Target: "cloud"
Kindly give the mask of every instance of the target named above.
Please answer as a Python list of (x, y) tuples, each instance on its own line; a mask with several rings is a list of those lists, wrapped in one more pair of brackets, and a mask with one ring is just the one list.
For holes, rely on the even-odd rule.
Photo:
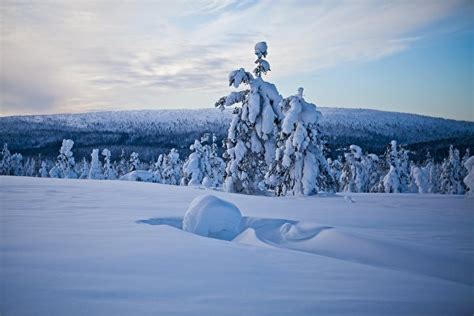
[(239, 67), (252, 68), (254, 58), (252, 49), (255, 42), (263, 39), (269, 43), (269, 60), (273, 70), (270, 76), (275, 78), (295, 74), (312, 72), (350, 62), (364, 62), (392, 55), (407, 49), (425, 32), (428, 26), (460, 9), (461, 3), (450, 1), (393, 2), (365, 2), (301, 1), (295, 4), (287, 1), (210, 1), (121, 2), (121, 3), (81, 1), (46, 3), (30, 3), (4, 2), (0, 3), (2, 32), (1, 47), (2, 52), (0, 84), (2, 91), (0, 114), (56, 112), (75, 112), (100, 108), (169, 107), (193, 104), (202, 106), (227, 91), (226, 78), (229, 71)]

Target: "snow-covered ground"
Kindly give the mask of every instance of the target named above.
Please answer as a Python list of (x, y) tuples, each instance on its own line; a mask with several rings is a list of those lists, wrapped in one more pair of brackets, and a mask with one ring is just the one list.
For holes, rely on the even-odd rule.
[[(471, 315), (474, 310), (474, 201), (466, 197), (414, 194), (361, 194), (308, 197), (262, 197), (231, 194), (202, 189), (135, 182), (50, 179), (19, 177), (0, 177), (1, 218), (0, 315), (342, 315)], [(239, 235), (232, 241), (207, 238), (181, 230), (181, 221), (193, 198), (204, 194), (212, 194), (236, 205), (243, 216)]]

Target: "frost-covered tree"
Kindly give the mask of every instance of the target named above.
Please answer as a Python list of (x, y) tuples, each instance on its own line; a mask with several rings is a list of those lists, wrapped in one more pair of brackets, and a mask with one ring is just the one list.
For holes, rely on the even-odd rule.
[(23, 157), (20, 153), (16, 153), (11, 156), (11, 169), (12, 175), (17, 176), (23, 176)]
[(212, 143), (209, 145), (210, 135), (206, 134), (200, 140), (195, 140), (194, 144), (189, 147), (193, 151), (183, 165), (183, 178), (180, 180), (182, 185), (202, 185), (206, 187), (216, 187), (222, 184), (223, 174), (225, 168), (225, 164), (221, 158), (217, 154), (217, 146), (215, 142), (216, 140), (215, 136), (212, 137)]
[(139, 158), (139, 154), (135, 152), (132, 152), (131, 156), (130, 154), (129, 165), (129, 171), (133, 171), (138, 170), (140, 169), (140, 165), (141, 163)]
[(206, 153), (205, 152), (205, 148), (199, 140), (195, 140), (194, 144), (190, 146), (191, 153), (184, 163), (183, 166), (183, 177), (181, 180), (181, 185), (200, 186), (203, 178), (204, 161)]
[(382, 181), (384, 190), (384, 192), (389, 193), (397, 193), (408, 192), (409, 182), (410, 168), (408, 155), (408, 151), (398, 146), (396, 141), (392, 140), (385, 154), (386, 162), (389, 167), (388, 172)]
[(269, 165), (273, 162), (275, 157), (276, 127), (283, 118), (280, 107), (280, 103), (282, 98), (274, 85), (262, 79), (262, 75), (271, 70), (269, 63), (264, 59), (267, 55), (267, 43), (260, 42), (255, 45), (255, 53), (257, 57), (256, 64), (254, 71), (255, 76), (241, 68), (229, 73), (229, 85), (237, 88), (242, 84), (249, 86), (245, 90), (233, 92), (217, 101), (215, 106), (221, 109), (240, 103), (241, 107), (234, 108), (233, 116), (225, 143), (226, 149), (224, 157), (227, 162), (224, 189), (229, 192), (240, 192), (249, 194), (260, 192), (265, 189), (264, 177)]
[[(159, 156), (157, 163), (159, 163), (158, 170), (160, 170), (159, 178), (161, 183), (166, 184), (175, 185), (179, 185), (182, 177), (182, 163), (179, 158), (179, 154), (177, 150), (173, 148), (167, 155), (163, 154)], [(157, 175), (155, 175), (156, 180), (157, 179)]]
[(3, 148), (1, 154), (2, 154), (2, 158), (0, 162), (0, 174), (3, 175), (12, 175), (11, 154), (8, 148), (8, 145), (5, 143), (3, 146)]
[(448, 158), (444, 159), (441, 167), (440, 184), (440, 192), (443, 194), (464, 194), (464, 190), (462, 182), (461, 173), (462, 167), (460, 157), (459, 150), (450, 146)]
[(104, 177), (102, 173), (102, 168), (101, 163), (99, 159), (99, 149), (93, 149), (92, 153), (91, 154), (91, 161), (88, 179), (93, 179), (102, 180)]
[(104, 157), (104, 163), (103, 170), (104, 178), (109, 180), (113, 180), (117, 179), (117, 174), (111, 162), (111, 151), (106, 148), (102, 150), (102, 154)]
[(412, 178), (415, 185), (418, 193), (429, 193), (430, 189), (429, 176), (429, 170), (425, 167), (421, 167), (413, 165), (412, 165), (411, 169), (411, 173), (410, 177)]
[(277, 140), (277, 147), (275, 156), (275, 160), (266, 176), (266, 182), (275, 189), (275, 194), (280, 195), (285, 195), (289, 193), (297, 195), (308, 195), (315, 194), (322, 189), (326, 189), (328, 180), (332, 183), (330, 185), (334, 190), (334, 182), (331, 171), (326, 159), (323, 154), (323, 145), (320, 133), (317, 127), (321, 114), (317, 109), (315, 104), (306, 102), (303, 96), (303, 88), (298, 88), (298, 94), (282, 100), (281, 105), (284, 116), (281, 126), (281, 131), (278, 135)]
[(342, 171), (339, 179), (341, 190), (347, 192), (378, 192), (378, 184), (380, 180), (379, 166), (378, 162), (379, 160), (377, 155), (373, 154), (369, 154), (365, 155), (360, 147), (356, 145), (351, 145), (349, 148), (351, 152), (345, 153), (345, 159)]
[(79, 179), (87, 179), (89, 178), (90, 168), (89, 164), (86, 158), (84, 157), (81, 165), (81, 169)]
[(25, 163), (23, 168), (24, 172), (23, 172), (25, 176), (32, 177), (36, 177), (37, 173), (36, 168), (36, 161), (34, 157), (28, 157)]
[(467, 194), (471, 196), (474, 196), (474, 156), (472, 156), (465, 160), (465, 161), (463, 165), (467, 171), (467, 175), (464, 177), (463, 181), (466, 186), (468, 191)]
[(336, 192), (340, 192), (342, 190), (340, 186), (340, 182), (339, 180), (341, 176), (343, 167), (343, 166), (342, 162), (341, 164), (342, 156), (339, 156), (338, 159), (332, 160), (334, 159), (328, 158), (327, 157), (327, 161), (331, 171), (332, 176), (335, 181), (335, 190)]
[(128, 173), (129, 167), (130, 169), (128, 162), (125, 151), (126, 150), (122, 149), (119, 162), (118, 162), (116, 170), (117, 170), (118, 177), (120, 177)]
[(70, 139), (63, 139), (61, 149), (60, 147), (59, 153), (61, 153), (57, 156), (56, 165), (59, 172), (61, 178), (66, 178), (73, 179), (77, 178), (77, 174), (74, 171), (75, 161), (73, 156), (72, 149), (74, 142)]
[(38, 172), (39, 176), (43, 178), (47, 178), (48, 176), (47, 163), (44, 161), (42, 161), (41, 164), (41, 166)]

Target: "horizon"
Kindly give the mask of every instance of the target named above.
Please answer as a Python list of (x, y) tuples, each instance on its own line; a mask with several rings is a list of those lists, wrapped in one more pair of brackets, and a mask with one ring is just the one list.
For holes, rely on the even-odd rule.
[(201, 1), (191, 4), (183, 1), (152, 3), (144, 2), (118, 4), (111, 9), (107, 2), (61, 2), (51, 6), (46, 3), (23, 4), (4, 2), (0, 4), (2, 20), (0, 85), (1, 89), (0, 116), (79, 113), (111, 111), (213, 108), (215, 100), (234, 90), (228, 87), (227, 76), (230, 71), (243, 67), (250, 72), (254, 60), (253, 45), (264, 39), (269, 47), (268, 59), (272, 70), (264, 79), (274, 83), (284, 97), (295, 94), (298, 87), (303, 86), (307, 100), (322, 107), (378, 110), (473, 122), (473, 20), (474, 5), (471, 1), (391, 2), (344, 2), (338, 5), (322, 2), (301, 2), (296, 5), (263, 1), (230, 1)]

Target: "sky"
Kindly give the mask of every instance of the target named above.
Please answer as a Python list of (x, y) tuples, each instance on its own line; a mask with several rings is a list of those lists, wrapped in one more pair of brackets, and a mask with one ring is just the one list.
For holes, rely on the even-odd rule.
[(0, 5), (0, 115), (68, 113), (113, 110), (194, 108), (211, 108), (216, 100), (235, 89), (228, 86), (227, 77), (229, 72), (242, 67), (249, 71), (253, 70), (255, 57), (253, 48), (256, 42), (266, 41), (269, 47), (267, 58), (272, 68), (265, 80), (275, 83), (283, 97), (296, 94), (298, 87), (304, 87), (306, 100), (321, 106), (376, 109), (474, 121), (474, 68), (473, 53), (474, 31), (474, 1), (451, 0), (447, 1), (426, 0), (418, 1), (255, 1), (251, 0), (155, 1), (15, 1), (1, 0)]

